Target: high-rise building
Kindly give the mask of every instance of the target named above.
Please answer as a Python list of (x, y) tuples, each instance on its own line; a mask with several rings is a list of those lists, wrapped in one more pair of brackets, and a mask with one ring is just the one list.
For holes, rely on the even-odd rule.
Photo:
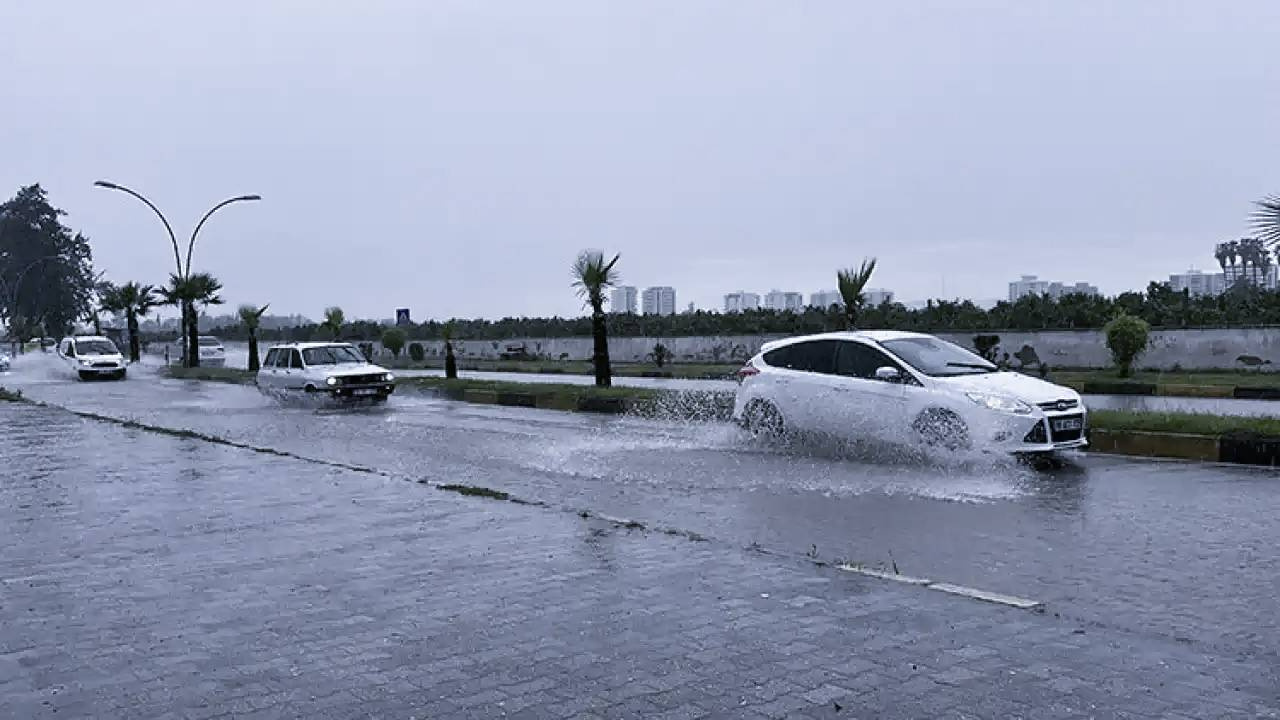
[(1035, 275), (1023, 275), (1020, 280), (1009, 283), (1009, 289), (1008, 298), (1010, 302), (1014, 302), (1019, 298), (1028, 295), (1043, 295), (1048, 294), (1049, 288), (1049, 282), (1040, 280)]
[(637, 310), (637, 288), (633, 286), (618, 286), (613, 288), (611, 296), (610, 309), (611, 313), (624, 313), (635, 314)]
[(1033, 275), (1023, 275), (1020, 280), (1009, 283), (1009, 291), (1008, 298), (1009, 302), (1013, 302), (1022, 297), (1030, 295), (1038, 296), (1047, 295), (1055, 299), (1071, 294), (1099, 295), (1099, 291), (1096, 286), (1083, 282), (1070, 283), (1042, 280)]
[(885, 303), (889, 303), (893, 302), (894, 294), (891, 290), (875, 288), (877, 289), (868, 289), (864, 290), (864, 297), (867, 306), (876, 307)]
[(810, 296), (809, 305), (816, 308), (827, 309), (834, 305), (839, 306), (843, 306), (843, 299), (840, 293), (834, 290), (826, 290), (813, 293)]
[(804, 305), (804, 299), (802, 294), (797, 292), (787, 292), (774, 289), (766, 294), (764, 300), (764, 308), (776, 311), (787, 311), (796, 312), (802, 310)]
[(1181, 292), (1185, 290), (1192, 296), (1215, 296), (1223, 294), (1227, 286), (1224, 273), (1205, 273), (1196, 269), (1190, 269), (1184, 273), (1169, 275), (1169, 286), (1176, 292)]
[(657, 286), (647, 288), (643, 291), (641, 301), (643, 315), (674, 315), (676, 311), (676, 294), (674, 288), (666, 286)]
[(741, 292), (731, 293), (724, 296), (724, 312), (729, 313), (759, 309), (760, 305), (760, 298), (759, 294), (739, 291)]

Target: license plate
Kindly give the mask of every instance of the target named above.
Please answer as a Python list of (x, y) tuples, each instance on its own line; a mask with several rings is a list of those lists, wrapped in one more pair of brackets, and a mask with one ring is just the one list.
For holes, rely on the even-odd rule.
[(1083, 427), (1082, 419), (1078, 418), (1070, 418), (1068, 419), (1060, 419), (1052, 421), (1052, 428), (1055, 432), (1079, 430)]
[(379, 392), (375, 389), (357, 389), (353, 391), (353, 395), (358, 396), (370, 396), (375, 395)]

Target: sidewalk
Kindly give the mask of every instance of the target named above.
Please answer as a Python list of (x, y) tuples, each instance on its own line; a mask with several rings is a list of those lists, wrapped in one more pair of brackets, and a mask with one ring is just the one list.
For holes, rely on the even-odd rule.
[(7, 467), (0, 485), (0, 718), (150, 717), (341, 718), (555, 718), (1280, 717), (1277, 669), (1201, 645), (1065, 622), (1049, 612), (1037, 614), (746, 552), (737, 548), (623, 529), (567, 513), (453, 494), (348, 470), (87, 422), (57, 411), (0, 403), (0, 454)]

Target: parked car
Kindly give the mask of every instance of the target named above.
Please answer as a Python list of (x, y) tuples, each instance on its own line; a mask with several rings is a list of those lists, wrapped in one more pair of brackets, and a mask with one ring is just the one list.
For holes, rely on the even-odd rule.
[(198, 336), (199, 352), (199, 362), (202, 367), (224, 367), (226, 362), (226, 352), (224, 347), (218, 338), (213, 336)]
[(1002, 371), (981, 357), (957, 345), (929, 335), (895, 331), (837, 332), (770, 342), (740, 370), (733, 418), (755, 433), (812, 432), (896, 442), (918, 442), (950, 449), (978, 447), (1018, 454), (1042, 455), (1086, 446), (1087, 410), (1076, 391), (1018, 373)]
[(394, 375), (382, 367), (369, 363), (357, 348), (347, 343), (293, 343), (275, 346), (268, 350), (256, 378), (259, 389), (270, 392), (299, 392), (325, 394), (335, 399), (384, 401), (395, 391)]
[(57, 354), (63, 363), (82, 380), (105, 378), (121, 380), (126, 377), (126, 365), (123, 355), (110, 339), (100, 336), (72, 336), (63, 339), (57, 346)]

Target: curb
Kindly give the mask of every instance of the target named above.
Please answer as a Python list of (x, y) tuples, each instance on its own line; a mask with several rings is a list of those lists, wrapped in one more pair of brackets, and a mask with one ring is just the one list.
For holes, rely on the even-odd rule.
[(1170, 458), (1199, 461), (1220, 461), (1219, 438), (1210, 436), (1096, 429), (1091, 429), (1089, 433), (1090, 451), (1132, 456)]

